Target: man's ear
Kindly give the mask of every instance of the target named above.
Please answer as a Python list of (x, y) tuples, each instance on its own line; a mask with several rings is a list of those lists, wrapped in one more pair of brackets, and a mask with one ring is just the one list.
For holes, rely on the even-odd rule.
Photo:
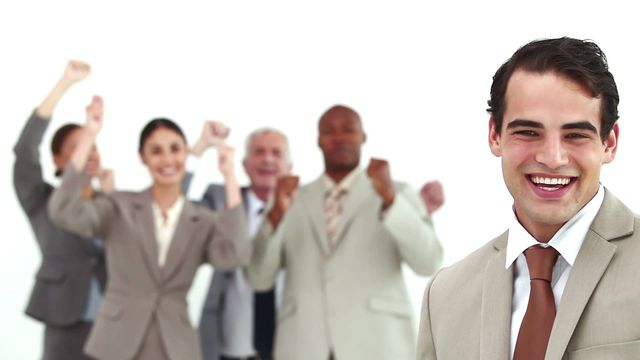
[(54, 155), (53, 156), (53, 160), (57, 170), (63, 171), (64, 169), (64, 161), (61, 156), (62, 155), (56, 154)]
[(502, 154), (501, 148), (501, 144), (500, 129), (496, 129), (494, 117), (492, 115), (489, 120), (489, 139), (488, 137), (490, 149), (493, 155), (500, 157)]
[(618, 141), (619, 135), (619, 131), (618, 122), (616, 121), (613, 126), (613, 127), (608, 136), (603, 143), (605, 147), (604, 150), (605, 153), (603, 163), (609, 163), (613, 161), (615, 157), (617, 150)]

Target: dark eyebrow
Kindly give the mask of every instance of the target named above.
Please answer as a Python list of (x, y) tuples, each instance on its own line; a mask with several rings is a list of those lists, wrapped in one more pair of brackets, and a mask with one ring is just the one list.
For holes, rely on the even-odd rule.
[(518, 127), (544, 128), (543, 127), (543, 125), (539, 122), (531, 120), (521, 119), (516, 119), (511, 122), (507, 124), (507, 129), (510, 129)]
[[(590, 131), (597, 134), (598, 130), (590, 122), (586, 121), (578, 121), (580, 122), (569, 123), (562, 126), (562, 129), (567, 130), (585, 130)], [(539, 128), (543, 128), (542, 124), (536, 121), (523, 119), (516, 119), (507, 125), (507, 129), (522, 127)]]
[(597, 130), (590, 122), (586, 121), (580, 121), (582, 122), (578, 122), (566, 124), (562, 126), (562, 129), (569, 130), (585, 130), (590, 131), (597, 134)]

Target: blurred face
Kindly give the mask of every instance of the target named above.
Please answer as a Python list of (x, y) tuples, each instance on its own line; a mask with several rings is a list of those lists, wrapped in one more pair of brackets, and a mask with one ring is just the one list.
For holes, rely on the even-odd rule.
[(179, 186), (185, 171), (184, 166), (187, 153), (186, 145), (182, 137), (178, 133), (166, 128), (162, 127), (155, 130), (146, 140), (142, 148), (141, 155), (143, 162), (148, 168), (153, 179), (154, 185), (167, 186)]
[(325, 114), (321, 119), (319, 123), (319, 137), (318, 142), (324, 156), (325, 166), (327, 171), (350, 171), (359, 165), (361, 147), (366, 139), (359, 117), (350, 110), (341, 108), (335, 108)]
[(519, 70), (514, 72), (508, 84), (506, 94), (506, 107), (502, 129), (496, 129), (491, 120), (489, 140), (492, 153), (502, 158), (503, 176), (508, 189), (513, 197), (516, 214), (521, 224), (539, 241), (548, 241), (562, 225), (568, 221), (590, 201), (598, 191), (601, 165), (613, 161), (616, 152), (618, 131), (617, 123), (604, 142), (600, 138), (600, 119), (601, 99), (592, 97), (577, 83), (551, 72), (539, 74)]
[[(54, 162), (58, 170), (63, 170), (67, 164), (75, 150), (77, 144), (82, 134), (82, 129), (78, 128), (70, 132), (66, 137), (60, 149), (59, 153), (54, 155)], [(86, 166), (86, 170), (90, 176), (96, 176), (99, 174), (100, 166), (100, 156), (95, 145), (94, 145), (89, 155)]]
[(274, 132), (268, 132), (252, 137), (247, 154), (243, 162), (244, 168), (250, 180), (252, 188), (272, 192), (275, 188), (278, 178), (289, 173), (291, 169), (291, 165), (287, 157), (287, 152), (286, 143), (284, 137), (278, 133)]

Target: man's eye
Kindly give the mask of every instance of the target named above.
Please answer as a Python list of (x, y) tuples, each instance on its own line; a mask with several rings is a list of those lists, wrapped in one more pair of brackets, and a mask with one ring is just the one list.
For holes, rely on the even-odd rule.
[(532, 130), (520, 130), (513, 133), (516, 135), (520, 135), (524, 136), (533, 137), (538, 135), (537, 132), (536, 132)]
[(566, 137), (570, 139), (583, 139), (590, 138), (590, 136), (582, 133), (571, 133), (566, 135)]

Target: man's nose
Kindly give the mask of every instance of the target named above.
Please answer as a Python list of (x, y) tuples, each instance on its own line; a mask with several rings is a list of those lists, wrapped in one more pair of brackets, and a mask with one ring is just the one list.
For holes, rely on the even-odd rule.
[(538, 149), (536, 155), (536, 161), (551, 169), (556, 169), (566, 165), (569, 163), (569, 153), (565, 145), (560, 137), (547, 137), (547, 138)]

